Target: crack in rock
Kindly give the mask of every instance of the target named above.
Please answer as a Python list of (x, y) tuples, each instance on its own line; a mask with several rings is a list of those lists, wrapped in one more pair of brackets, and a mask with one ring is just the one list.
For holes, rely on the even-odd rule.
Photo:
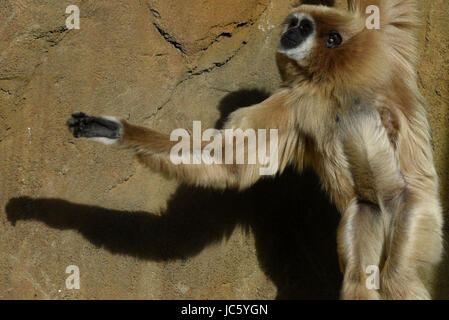
[[(185, 55), (186, 51), (182, 44), (176, 41), (174, 37), (164, 30), (157, 22), (153, 22), (153, 24), (156, 29), (167, 42), (175, 48)], [(150, 6), (149, 5), (149, 9), (153, 15), (156, 19), (160, 19), (161, 17), (160, 13), (156, 10)]]
[(156, 116), (158, 112), (166, 106), (171, 100), (179, 86), (185, 82), (197, 76), (212, 72), (216, 69), (224, 66), (230, 62), (247, 43), (245, 40), (240, 47), (230, 56), (224, 61), (215, 63), (212, 67), (196, 72), (193, 72), (193, 70), (189, 70), (185, 73), (187, 74), (183, 79), (178, 82), (172, 90), (170, 95), (167, 100), (160, 105), (153, 113), (143, 119), (144, 121), (151, 119)]
[(57, 28), (56, 29), (43, 32), (40, 33), (34, 36), (34, 39), (38, 39), (42, 38), (47, 37), (53, 34), (60, 34), (65, 32), (68, 31), (67, 27), (63, 26), (61, 26)]
[(110, 192), (122, 185), (127, 183), (135, 174), (135, 172), (132, 173), (125, 177), (119, 182), (113, 185), (109, 188), (105, 191), (107, 192)]
[[(253, 25), (254, 23), (251, 19), (251, 21), (244, 22), (238, 23), (240, 22), (234, 22), (224, 26), (221, 28), (225, 28), (231, 25), (235, 26), (232, 32), (223, 32), (219, 34), (207, 45), (200, 50), (205, 51), (207, 51), (211, 46), (220, 41), (221, 38), (232, 38), (237, 29), (248, 26), (249, 25)], [(205, 38), (202, 38), (197, 40), (200, 41), (207, 39)], [(213, 26), (215, 27), (211, 27), (211, 29), (219, 27), (217, 26)]]
[[(211, 67), (197, 71), (195, 67), (187, 71), (183, 79), (176, 84), (172, 90), (170, 95), (167, 100), (160, 105), (152, 114), (144, 118), (145, 121), (156, 116), (158, 112), (164, 108), (169, 103), (180, 85), (196, 76), (199, 76), (204, 74), (213, 72), (215, 70), (224, 66), (230, 62), (248, 42), (244, 40), (241, 45), (227, 58), (223, 61), (214, 63)], [(238, 29), (252, 26), (261, 18), (268, 8), (268, 4), (263, 4), (264, 8), (261, 13), (252, 19), (242, 22), (233, 22), (225, 26), (233, 25), (235, 26), (232, 32), (223, 32), (217, 35), (208, 45), (201, 49), (202, 51), (206, 51), (216, 43), (220, 41), (221, 38), (229, 38), (233, 37), (233, 33)], [(186, 55), (186, 51), (182, 43), (177, 42), (175, 38), (162, 28), (157, 22), (153, 22), (153, 24), (157, 30), (166, 41), (182, 53), (185, 58)], [(161, 19), (161, 14), (149, 5), (149, 10), (156, 19)], [(219, 26), (215, 26), (211, 28), (218, 27)]]
[(185, 55), (186, 53), (186, 52), (182, 44), (178, 42), (168, 33), (164, 30), (163, 30), (161, 26), (155, 22), (153, 24), (157, 30), (166, 41), (171, 45), (181, 52), (181, 53)]
[(6, 89), (0, 88), (0, 91), (8, 95), (9, 96), (13, 95), (12, 94), (10, 90)]
[[(263, 4), (264, 8), (260, 14), (247, 21), (241, 22), (232, 22), (226, 25), (222, 26), (213, 26), (209, 29), (213, 29), (218, 27), (223, 28), (234, 25), (234, 29), (230, 32), (223, 32), (219, 34), (207, 45), (200, 50), (206, 51), (214, 44), (224, 37), (231, 38), (236, 30), (245, 27), (254, 25), (256, 21), (257, 21), (261, 18), (268, 8), (267, 4)], [(178, 50), (184, 55), (186, 55), (186, 50), (183, 44), (177, 41), (175, 37), (168, 33), (161, 25), (154, 21), (153, 24), (159, 33), (167, 42)], [(161, 19), (161, 14), (155, 9), (150, 5), (147, 6), (155, 19)], [(203, 39), (198, 39), (197, 41), (205, 40)]]
[(46, 41), (50, 43), (52, 47), (56, 46), (64, 37), (64, 34), (68, 31), (69, 31), (67, 27), (63, 26), (61, 26), (57, 28), (52, 30), (36, 33), (33, 36), (34, 40), (44, 39)]
[(213, 71), (217, 68), (223, 67), (225, 65), (230, 62), (247, 43), (246, 41), (243, 41), (241, 46), (234, 51), (225, 61), (212, 63), (214, 65), (210, 67), (199, 71), (195, 71), (195, 69), (188, 70), (187, 72), (188, 76), (184, 79), (181, 82), (181, 83), (190, 79), (194, 76), (203, 75), (201, 74), (209, 73)]

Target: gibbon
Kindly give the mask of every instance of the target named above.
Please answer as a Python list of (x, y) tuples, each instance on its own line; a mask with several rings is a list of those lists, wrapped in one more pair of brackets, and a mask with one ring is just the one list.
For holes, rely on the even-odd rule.
[[(280, 88), (267, 99), (259, 104), (236, 110), (229, 117), (223, 129), (278, 129), (278, 173), (282, 172), (290, 164), (300, 171), (306, 166), (311, 166), (321, 179), (323, 186), (341, 214), (337, 243), (340, 266), (344, 276), (341, 292), (341, 299), (430, 299), (432, 275), (442, 255), (442, 230), (443, 220), (429, 126), (424, 107), (424, 100), (418, 89), (415, 67), (417, 60), (417, 43), (414, 33), (418, 20), (415, 0), (348, 0), (348, 10), (316, 5), (301, 5), (293, 10), (285, 21), (279, 51), (285, 58), (285, 80)], [(170, 159), (170, 150), (177, 143), (170, 140), (170, 136), (111, 117), (92, 117), (78, 111), (66, 122), (74, 135), (124, 147), (135, 153), (140, 161), (150, 168), (186, 183), (217, 188), (248, 188), (260, 178), (259, 169), (262, 164), (174, 164)], [(370, 5), (378, 6), (380, 14), (380, 29), (369, 30), (366, 26), (366, 8)], [(373, 266), (378, 269), (378, 288), (367, 285), (372, 274), (366, 270)]]

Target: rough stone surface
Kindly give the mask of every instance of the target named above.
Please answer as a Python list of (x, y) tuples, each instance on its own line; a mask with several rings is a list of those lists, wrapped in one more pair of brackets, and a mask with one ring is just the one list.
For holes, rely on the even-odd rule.
[[(276, 88), (280, 81), (275, 55), (280, 25), (295, 0), (122, 0), (112, 1), (8, 0), (0, 2), (0, 194), (0, 299), (109, 299), (203, 299), (336, 298), (341, 280), (335, 254), (335, 230), (339, 216), (321, 192), (314, 175), (306, 172), (302, 177), (290, 172), (272, 181), (264, 181), (240, 194), (231, 191), (221, 192), (181, 186), (143, 168), (127, 153), (72, 138), (64, 125), (67, 116), (73, 111), (113, 115), (166, 132), (179, 127), (191, 128), (193, 120), (202, 120), (204, 126), (212, 127), (234, 107), (256, 103)], [(435, 155), (446, 213), (449, 207), (449, 126), (449, 18), (449, 2), (445, 0), (422, 0), (420, 4), (423, 25), (419, 36), (421, 45), (420, 84), (427, 101), (430, 120), (434, 131)], [(65, 8), (71, 4), (79, 5), (81, 12), (81, 30), (67, 30)], [(66, 290), (66, 267), (74, 264), (80, 268), (81, 286), (79, 290)], [(449, 262), (445, 262), (437, 280), (439, 298), (449, 298)]]

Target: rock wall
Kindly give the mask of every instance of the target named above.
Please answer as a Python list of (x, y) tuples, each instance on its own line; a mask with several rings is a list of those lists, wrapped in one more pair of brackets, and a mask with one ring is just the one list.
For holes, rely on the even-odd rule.
[[(280, 25), (295, 0), (70, 0), (9, 0), (0, 2), (0, 202), (0, 299), (36, 298), (55, 299), (135, 298), (156, 299), (202, 299), (337, 298), (340, 280), (335, 250), (335, 230), (339, 216), (321, 192), (315, 176), (308, 172), (301, 176), (288, 172), (274, 181), (265, 181), (242, 193), (213, 191), (183, 186), (144, 169), (127, 153), (72, 138), (64, 125), (67, 116), (76, 109), (89, 113), (113, 115), (166, 132), (182, 127), (191, 129), (193, 120), (201, 120), (204, 126), (214, 127), (235, 107), (257, 103), (280, 83), (275, 57)], [(421, 44), (420, 85), (426, 98), (435, 141), (435, 153), (446, 213), (449, 207), (449, 127), (448, 0), (419, 1), (423, 23), (419, 37)], [(65, 8), (72, 4), (78, 5), (81, 13), (81, 30), (67, 30)], [(80, 290), (66, 290), (66, 268), (70, 265), (79, 266), (81, 281)], [(449, 297), (448, 270), (446, 261), (439, 279), (439, 297)]]

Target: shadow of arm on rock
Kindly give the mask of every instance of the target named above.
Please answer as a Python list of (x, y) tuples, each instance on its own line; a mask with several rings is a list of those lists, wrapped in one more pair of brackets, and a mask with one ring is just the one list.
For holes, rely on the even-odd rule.
[[(220, 211), (209, 215), (204, 212), (191, 213), (196, 208), (179, 208), (175, 205), (161, 216), (145, 212), (121, 211), (92, 206), (77, 204), (58, 199), (34, 199), (26, 197), (12, 198), (6, 206), (7, 219), (14, 225), (20, 220), (30, 220), (41, 221), (53, 228), (64, 230), (76, 230), (97, 247), (102, 247), (113, 253), (125, 254), (155, 261), (190, 257), (197, 254), (207, 245), (230, 235), (235, 226), (232, 215), (220, 215)], [(183, 190), (178, 191), (178, 197), (183, 197)]]
[(321, 190), (316, 176), (312, 172), (307, 172), (300, 176), (290, 169), (278, 178), (262, 180), (252, 188), (243, 192), (227, 191), (222, 192), (185, 186), (181, 186), (169, 201), (167, 210), (161, 215), (139, 212), (112, 210), (94, 206), (82, 205), (58, 199), (33, 199), (26, 197), (14, 198), (9, 201), (6, 207), (7, 219), (13, 224), (21, 220), (30, 220), (41, 221), (53, 228), (64, 230), (76, 230), (92, 243), (111, 252), (135, 256), (142, 259), (157, 261), (188, 258), (197, 254), (207, 246), (230, 236), (237, 225), (251, 231), (254, 236), (259, 264), (264, 273), (271, 279), (278, 289), (277, 299), (337, 299), (341, 278), (337, 262), (336, 247), (336, 229), (339, 219), (339, 215)]

